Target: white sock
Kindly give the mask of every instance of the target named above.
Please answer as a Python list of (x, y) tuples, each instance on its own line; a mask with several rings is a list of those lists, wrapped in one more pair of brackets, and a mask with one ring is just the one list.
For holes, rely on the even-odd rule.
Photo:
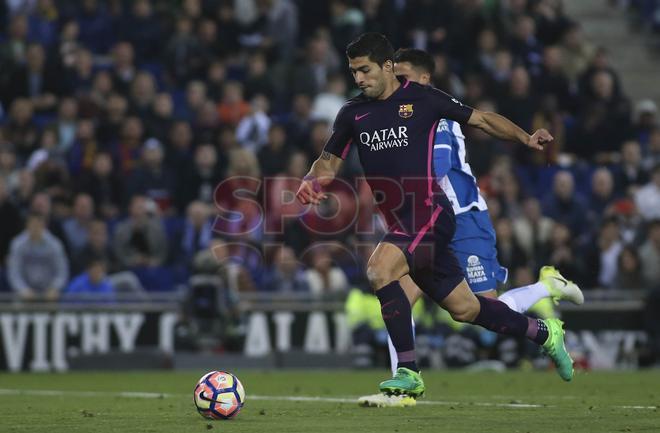
[(502, 294), (498, 299), (506, 304), (513, 310), (519, 313), (523, 313), (540, 300), (551, 295), (543, 283), (538, 282), (531, 285), (525, 286), (518, 288), (512, 289)]
[[(398, 363), (398, 356), (396, 350), (393, 345), (392, 341), (388, 333), (388, 337), (387, 339), (391, 365), (392, 375), (393, 377), (396, 372)], [(412, 319), (413, 334), (413, 338), (415, 335), (415, 326), (414, 319)]]

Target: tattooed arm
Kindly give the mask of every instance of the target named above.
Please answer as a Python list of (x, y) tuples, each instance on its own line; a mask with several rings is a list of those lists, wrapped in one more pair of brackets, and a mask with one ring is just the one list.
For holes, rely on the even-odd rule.
[(314, 204), (319, 204), (321, 200), (327, 197), (322, 191), (322, 187), (332, 182), (340, 168), (342, 164), (343, 160), (331, 153), (324, 150), (319, 157), (313, 164), (308, 174), (304, 177), (297, 193), (298, 200), (303, 204), (313, 203)]

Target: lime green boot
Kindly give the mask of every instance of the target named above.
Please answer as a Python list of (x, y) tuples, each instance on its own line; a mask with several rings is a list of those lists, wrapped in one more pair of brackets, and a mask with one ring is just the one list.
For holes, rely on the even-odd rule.
[(381, 392), (388, 395), (399, 395), (404, 394), (414, 398), (423, 395), (425, 390), (425, 386), (420, 373), (406, 368), (400, 367), (397, 370), (393, 378), (382, 382), (379, 387)]
[(543, 350), (554, 362), (558, 373), (563, 380), (567, 381), (571, 381), (574, 374), (573, 361), (566, 349), (564, 343), (564, 336), (563, 323), (560, 319), (553, 318), (543, 320), (547, 327), (549, 336), (545, 343), (543, 345)]

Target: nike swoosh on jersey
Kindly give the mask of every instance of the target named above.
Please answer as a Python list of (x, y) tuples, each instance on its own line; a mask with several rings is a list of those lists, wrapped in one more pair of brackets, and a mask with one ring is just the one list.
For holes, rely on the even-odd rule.
[(356, 113), (355, 117), (355, 121), (358, 121), (367, 116), (371, 113), (369, 112), (366, 113), (361, 115), (357, 115)]

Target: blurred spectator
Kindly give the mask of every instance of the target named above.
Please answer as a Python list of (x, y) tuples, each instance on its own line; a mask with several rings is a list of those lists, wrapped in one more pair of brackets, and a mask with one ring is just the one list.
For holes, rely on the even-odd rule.
[(0, 176), (0, 220), (2, 223), (0, 226), (0, 268), (4, 268), (5, 264), (5, 259), (9, 250), (10, 243), (14, 237), (20, 233), (23, 227), (22, 219), (18, 208), (11, 200), (6, 179)]
[(540, 204), (538, 200), (534, 198), (527, 198), (523, 205), (523, 214), (513, 220), (513, 233), (520, 246), (528, 257), (535, 259), (537, 265), (541, 264), (539, 261), (546, 250), (550, 241), (553, 228), (553, 221), (542, 214)]
[(346, 86), (343, 76), (337, 74), (328, 78), (325, 91), (318, 94), (314, 100), (312, 108), (312, 116), (314, 119), (323, 120), (329, 123), (333, 122), (337, 114), (345, 102)]
[(171, 173), (168, 173), (164, 161), (164, 150), (162, 144), (155, 138), (148, 138), (142, 147), (142, 158), (140, 166), (135, 169), (132, 174), (127, 183), (127, 190), (129, 198), (136, 195), (144, 196), (154, 201), (163, 212), (169, 211), (173, 205), (175, 185), (175, 180)]
[(61, 92), (61, 86), (62, 82), (59, 77), (55, 68), (46, 64), (46, 54), (43, 46), (35, 43), (30, 43), (27, 48), (25, 64), (17, 68), (12, 75), (10, 79), (11, 84), (6, 90), (7, 94), (6, 99), (7, 103), (13, 101), (17, 98), (29, 98), (37, 112), (50, 112), (57, 106), (57, 99)]
[(30, 206), (30, 204), (35, 188), (35, 181), (33, 172), (27, 169), (22, 169), (17, 174), (17, 180), (15, 188), (13, 190), (13, 197), (15, 202), (23, 215), (26, 213)]
[(332, 37), (332, 41), (337, 51), (343, 51), (346, 45), (361, 34), (364, 23), (364, 16), (361, 10), (357, 8), (348, 0), (330, 0), (330, 28)]
[(243, 89), (240, 83), (235, 81), (229, 81), (224, 84), (222, 98), (218, 107), (218, 114), (222, 123), (233, 126), (236, 126), (242, 118), (249, 114), (251, 109), (250, 105), (243, 99)]
[(75, 99), (67, 97), (60, 100), (57, 117), (54, 123), (54, 126), (57, 131), (57, 153), (64, 156), (72, 147), (76, 137), (77, 129), (77, 123), (78, 107)]
[(614, 284), (618, 269), (618, 259), (624, 246), (621, 240), (620, 231), (617, 221), (613, 218), (609, 218), (604, 221), (600, 227), (598, 236), (596, 237), (595, 242), (588, 247), (585, 258), (585, 280), (588, 287), (595, 287), (614, 288)]
[(553, 45), (559, 42), (564, 32), (571, 24), (570, 19), (564, 14), (563, 7), (563, 3), (553, 0), (542, 0), (537, 2), (533, 5), (537, 24), (537, 35), (540, 41), (545, 45)]
[(193, 257), (200, 251), (209, 247), (213, 236), (213, 225), (210, 216), (210, 210), (208, 205), (199, 201), (193, 201), (188, 206), (186, 212), (186, 216), (181, 233), (176, 240), (175, 250), (176, 254), (176, 262), (188, 265), (192, 263)]
[(128, 100), (123, 96), (116, 93), (111, 93), (107, 98), (101, 107), (103, 111), (98, 128), (97, 136), (102, 143), (106, 144), (119, 142), (121, 134), (122, 124), (128, 111)]
[(431, 81), (434, 86), (460, 99), (464, 97), (465, 91), (465, 87), (459, 76), (451, 70), (448, 57), (442, 53), (435, 53), (433, 56), (435, 68)]
[(106, 300), (114, 295), (114, 289), (108, 276), (105, 261), (100, 257), (93, 257), (88, 260), (85, 272), (75, 277), (69, 284), (64, 291), (64, 295), (93, 295), (101, 295), (103, 300)]
[[(91, 71), (92, 61), (92, 53), (82, 47), (78, 40), (79, 34), (79, 28), (78, 23), (74, 20), (67, 20), (62, 23), (61, 31), (59, 35), (58, 47), (59, 61), (64, 68), (69, 69), (76, 67), (81, 52), (84, 51), (89, 62), (85, 62), (82, 69), (85, 73), (84, 75), (88, 76)], [(71, 93), (77, 89), (73, 88), (67, 90)]]
[(12, 83), (9, 81), (12, 70), (22, 64), (24, 64), (28, 45), (28, 24), (27, 17), (22, 14), (16, 14), (11, 17), (5, 38), (0, 46), (0, 89), (3, 89), (2, 103), (8, 104), (7, 96), (10, 96), (3, 91)]
[[(449, 42), (447, 41), (448, 31), (451, 25), (452, 17), (456, 18), (465, 26), (465, 33), (478, 29), (470, 28), (466, 19), (457, 18), (460, 14), (457, 12), (451, 16), (446, 12), (448, 7), (448, 2), (440, 1), (417, 0), (406, 2), (401, 19), (402, 19), (403, 28), (408, 29), (407, 34), (400, 35), (412, 46), (416, 48), (423, 49), (433, 52), (438, 51), (447, 51)], [(456, 34), (457, 40), (454, 42), (457, 47), (466, 47), (466, 41), (457, 39), (471, 36), (467, 35)], [(466, 5), (455, 5), (457, 9)], [(479, 33), (476, 30), (475, 35)]]
[[(306, 47), (305, 54), (300, 61), (296, 62), (291, 71), (286, 74), (285, 78), (288, 82), (288, 86), (292, 94), (297, 94), (304, 93), (310, 95), (315, 95), (321, 91), (325, 86), (330, 75), (338, 71), (340, 63), (339, 57), (330, 42), (327, 35), (319, 32), (308, 41)], [(345, 50), (345, 44), (340, 50)]]
[(148, 116), (146, 120), (146, 126), (148, 134), (163, 142), (167, 139), (167, 136), (174, 121), (174, 103), (170, 94), (166, 92), (163, 92), (156, 95), (154, 99)]
[(61, 241), (65, 249), (68, 247), (66, 243), (66, 237), (62, 228), (62, 223), (60, 218), (55, 213), (53, 210), (53, 201), (50, 195), (45, 192), (38, 192), (30, 196), (30, 200), (28, 213), (36, 213), (42, 216), (45, 222), (47, 230), (58, 239)]
[(611, 65), (609, 54), (606, 48), (602, 47), (598, 47), (595, 51), (589, 63), (588, 67), (579, 78), (578, 87), (579, 92), (584, 96), (588, 98), (596, 97), (596, 94), (592, 85), (593, 77), (600, 72), (605, 72), (613, 79), (613, 92), (616, 94), (620, 94), (622, 90), (621, 89), (620, 79), (616, 71)]
[(587, 69), (589, 62), (593, 57), (595, 49), (591, 43), (584, 39), (582, 29), (578, 23), (573, 23), (565, 30), (561, 43), (563, 66), (564, 72), (571, 82), (571, 83), (576, 84), (579, 76)]
[[(545, 264), (555, 266), (568, 279), (577, 281), (581, 284), (588, 284), (582, 277), (581, 257), (576, 253), (575, 246), (575, 241), (571, 234), (569, 227), (563, 224), (554, 224), (551, 232), (549, 249), (547, 258), (541, 262)], [(588, 288), (594, 286), (584, 286)]]
[(46, 229), (46, 220), (43, 215), (33, 212), (28, 215), (25, 230), (12, 241), (7, 265), (9, 282), (12, 289), (24, 300), (45, 300), (52, 301), (58, 298), (62, 289), (68, 281), (68, 264), (67, 257), (61, 242)]
[(178, 116), (189, 121), (194, 121), (198, 115), (204, 104), (207, 100), (207, 86), (203, 81), (193, 80), (186, 85), (185, 98), (185, 105), (179, 108), (180, 112)]
[(74, 176), (78, 176), (83, 171), (91, 169), (96, 155), (100, 150), (100, 144), (96, 137), (96, 128), (94, 122), (90, 119), (80, 119), (77, 124), (77, 131), (75, 139), (71, 148), (68, 154), (68, 160), (69, 170)]
[(533, 18), (527, 15), (520, 15), (516, 21), (512, 39), (510, 44), (512, 53), (515, 59), (524, 64), (526, 69), (534, 76), (539, 76), (541, 69), (541, 63), (543, 58), (542, 47), (536, 36), (536, 24)]
[(643, 162), (644, 168), (650, 172), (654, 166), (660, 164), (660, 127), (650, 132), (649, 137), (648, 152), (645, 156)]
[(185, 121), (178, 120), (173, 122), (171, 127), (168, 131), (166, 151), (166, 163), (176, 174), (185, 175), (193, 164), (193, 136), (191, 127), (189, 123)]
[(317, 247), (311, 250), (311, 267), (305, 271), (305, 277), (311, 294), (316, 297), (322, 297), (334, 294), (340, 294), (348, 291), (348, 281), (345, 274), (340, 268), (333, 265), (331, 256), (325, 249)]
[(73, 275), (78, 275), (86, 269), (91, 258), (95, 257), (102, 259), (109, 272), (115, 272), (119, 270), (117, 258), (110, 244), (107, 224), (102, 220), (92, 220), (87, 231), (87, 242), (73, 257), (71, 266)]
[(164, 53), (163, 58), (168, 71), (174, 82), (181, 86), (191, 79), (199, 74), (204, 61), (202, 48), (198, 39), (193, 33), (193, 22), (189, 17), (181, 16), (177, 18), (175, 26), (175, 33), (171, 36), (164, 49)]
[(568, 226), (571, 232), (577, 235), (584, 233), (584, 229), (586, 220), (586, 210), (583, 205), (583, 201), (579, 198), (575, 192), (575, 187), (573, 175), (567, 171), (560, 171), (555, 176), (553, 182), (553, 192), (543, 200), (543, 209), (545, 214), (551, 218), (559, 222)]
[(515, 175), (507, 171), (502, 173), (502, 178), (500, 179), (501, 185), (499, 193), (499, 197), (502, 208), (502, 214), (511, 219), (516, 218), (522, 214), (521, 203), (522, 205), (523, 194), (518, 180)]
[(57, 131), (53, 128), (43, 128), (39, 142), (39, 149), (35, 150), (30, 157), (25, 165), (28, 169), (34, 171), (35, 189), (48, 192), (52, 197), (68, 197), (71, 189), (70, 180), (70, 175), (63, 157), (57, 151)]
[(656, 219), (649, 224), (647, 232), (648, 233), (646, 242), (639, 248), (639, 256), (642, 266), (642, 274), (647, 288), (653, 289), (657, 289), (660, 278), (660, 220)]
[(94, 216), (94, 205), (91, 197), (87, 194), (79, 194), (75, 197), (73, 205), (72, 216), (63, 221), (62, 227), (66, 238), (70, 253), (75, 256), (80, 252), (88, 241), (90, 226)]
[(614, 191), (614, 184), (613, 177), (609, 169), (600, 166), (593, 174), (591, 180), (591, 193), (588, 204), (588, 210), (587, 219), (594, 227), (599, 225), (603, 217), (608, 214), (609, 208), (612, 204), (615, 198)]
[(67, 94), (74, 94), (80, 96), (91, 93), (95, 81), (94, 68), (94, 62), (92, 53), (88, 50), (81, 47), (77, 49), (70, 55), (71, 59), (67, 60), (70, 64), (64, 70), (65, 75), (66, 89)]
[(619, 144), (630, 134), (630, 106), (628, 100), (616, 91), (613, 77), (608, 71), (600, 71), (594, 74), (589, 84), (593, 95), (584, 97), (580, 107), (578, 118), (579, 122), (575, 137), (571, 147), (572, 151), (579, 156), (588, 159), (594, 160), (598, 163), (608, 163), (616, 160), (617, 156), (612, 154), (619, 150)]
[[(475, 177), (479, 179), (486, 175), (493, 165), (496, 155), (502, 153), (500, 142), (483, 131), (476, 128), (467, 128), (464, 132), (466, 136), (465, 143), (469, 157), (469, 163)], [(488, 111), (497, 111), (493, 101), (485, 100), (476, 105), (476, 109)]]
[(247, 72), (245, 82), (246, 95), (249, 99), (258, 94), (264, 95), (268, 98), (272, 98), (274, 95), (274, 84), (271, 76), (268, 72), (268, 66), (266, 56), (261, 52), (256, 52), (247, 59)]
[(286, 128), (287, 136), (292, 144), (300, 148), (304, 147), (308, 144), (309, 136), (313, 121), (311, 116), (312, 102), (308, 94), (301, 93), (293, 96), (292, 101), (292, 106), (290, 115), (284, 121)]
[(638, 209), (643, 218), (648, 221), (649, 220), (660, 219), (660, 164), (656, 165), (651, 174), (651, 181), (637, 190), (634, 197)]
[(87, 169), (81, 174), (79, 185), (80, 191), (90, 195), (99, 214), (104, 218), (111, 219), (117, 217), (123, 203), (123, 183), (119, 175), (113, 168), (113, 161), (109, 154), (104, 152), (100, 152), (95, 155), (91, 169)]
[(291, 148), (287, 142), (286, 132), (283, 126), (278, 124), (274, 124), (270, 128), (268, 136), (269, 138), (268, 143), (260, 149), (257, 155), (262, 172), (264, 177), (271, 177), (284, 172), (291, 153)]
[(613, 286), (616, 289), (640, 289), (644, 287), (644, 282), (639, 255), (636, 250), (629, 246), (627, 246), (622, 249), (617, 261), (618, 271)]
[(2, 133), (8, 142), (13, 144), (16, 153), (19, 158), (26, 159), (36, 149), (38, 137), (38, 130), (36, 126), (33, 122), (34, 107), (28, 98), (19, 98), (14, 100), (9, 108), (9, 121), (2, 127)]
[(310, 289), (306, 275), (296, 257), (292, 248), (287, 246), (281, 245), (275, 252), (272, 265), (264, 277), (264, 282), (262, 290), (267, 292), (288, 293), (309, 293)]
[(271, 124), (271, 120), (267, 113), (269, 109), (268, 99), (263, 95), (257, 95), (250, 101), (250, 112), (244, 117), (239, 122), (236, 129), (236, 134), (237, 140), (242, 147), (256, 153), (261, 147), (267, 143), (268, 139), (268, 133)]
[(136, 56), (143, 61), (150, 61), (156, 58), (160, 50), (161, 40), (161, 28), (158, 20), (153, 14), (150, 0), (136, 0), (130, 3), (132, 7), (130, 13), (123, 17), (119, 24), (119, 34), (120, 38), (129, 41), (135, 49)]
[[(532, 120), (534, 114), (538, 108), (538, 102), (535, 96), (532, 92), (529, 74), (523, 67), (516, 67), (512, 70), (509, 89), (506, 95), (502, 98), (498, 104), (501, 113), (525, 130), (531, 130)], [(531, 153), (526, 151), (525, 155)]]
[(38, 42), (47, 48), (55, 44), (58, 38), (58, 9), (54, 0), (39, 0), (34, 10), (28, 17), (29, 29), (29, 38)]
[(621, 162), (617, 169), (616, 185), (620, 193), (627, 195), (631, 195), (638, 187), (646, 184), (649, 180), (649, 175), (647, 171), (643, 166), (641, 147), (637, 141), (630, 140), (623, 143), (621, 150)]
[(119, 140), (116, 149), (118, 156), (119, 168), (124, 175), (130, 175), (138, 166), (141, 159), (143, 143), (142, 140), (144, 133), (144, 129), (142, 121), (137, 117), (131, 116), (124, 119), (121, 125), (121, 130)]
[(115, 253), (122, 267), (128, 268), (135, 267), (152, 267), (161, 265), (167, 256), (167, 245), (165, 233), (160, 220), (157, 215), (157, 205), (143, 196), (136, 195), (131, 200), (128, 218), (117, 225), (113, 239)]
[(660, 122), (658, 118), (658, 108), (655, 102), (649, 99), (644, 99), (636, 103), (634, 107), (633, 118), (633, 126), (635, 134), (635, 138), (640, 142), (645, 149), (649, 149), (650, 135), (660, 127)]
[(222, 179), (222, 175), (219, 170), (218, 163), (218, 157), (216, 149), (210, 144), (202, 144), (195, 149), (194, 165), (186, 170), (185, 172), (179, 173), (180, 177), (177, 186), (177, 204), (180, 210), (186, 209), (189, 203), (195, 200), (208, 204), (213, 204), (213, 197), (215, 189)]
[(560, 109), (566, 112), (574, 111), (574, 96), (571, 90), (571, 84), (561, 68), (562, 62), (562, 52), (558, 46), (549, 46), (544, 49), (543, 54), (543, 61), (541, 70), (536, 80), (536, 86), (541, 96), (552, 95), (558, 103)]
[(149, 115), (157, 92), (156, 84), (153, 76), (149, 73), (144, 71), (139, 71), (131, 82), (130, 91), (131, 106), (130, 109), (132, 113), (144, 119)]
[(113, 47), (112, 54), (113, 65), (112, 72), (114, 85), (117, 90), (124, 95), (127, 95), (130, 84), (133, 80), (137, 72), (134, 62), (134, 50), (132, 45), (128, 42), (119, 42)]
[(510, 218), (502, 217), (495, 221), (497, 257), (500, 264), (504, 267), (508, 268), (510, 272), (515, 272), (518, 268), (526, 267), (528, 259), (524, 251), (515, 236)]
[(82, 0), (77, 19), (80, 29), (80, 40), (83, 45), (90, 48), (95, 54), (103, 54), (107, 53), (116, 38), (114, 27), (112, 20), (112, 16), (106, 8), (105, 4), (96, 0)]

